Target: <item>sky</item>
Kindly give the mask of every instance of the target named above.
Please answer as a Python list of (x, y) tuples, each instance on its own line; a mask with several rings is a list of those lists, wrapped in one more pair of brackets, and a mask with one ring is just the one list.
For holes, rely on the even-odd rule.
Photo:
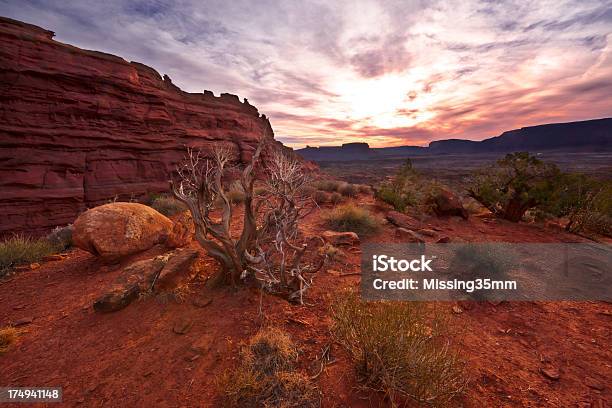
[(292, 147), (335, 145), (348, 142), (368, 142), (370, 146), (427, 145), (430, 141), (451, 138), (479, 140), (525, 126), (612, 116), (612, 0), (496, 1), (485, 0), (279, 1), (205, 0), (149, 1), (89, 0), (0, 0), (0, 14), (41, 26), (56, 33), (56, 40), (121, 56), (127, 60), (142, 62), (171, 77), (174, 84), (189, 92), (213, 91), (217, 95), (226, 91), (247, 99), (270, 118), (277, 139)]

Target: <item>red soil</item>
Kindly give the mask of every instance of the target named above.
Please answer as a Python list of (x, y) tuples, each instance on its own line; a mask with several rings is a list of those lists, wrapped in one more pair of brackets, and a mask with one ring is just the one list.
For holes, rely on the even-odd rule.
[[(329, 335), (329, 302), (334, 293), (345, 287), (358, 285), (359, 276), (340, 277), (325, 271), (319, 273), (304, 306), (293, 305), (271, 295), (260, 296), (257, 290), (210, 289), (204, 285), (203, 278), (214, 273), (217, 267), (205, 254), (194, 268), (201, 275), (182, 290), (178, 299), (159, 295), (144, 298), (116, 313), (100, 314), (93, 312), (92, 303), (116, 279), (122, 265), (105, 266), (83, 251), (73, 250), (65, 260), (45, 263), (38, 269), (18, 274), (0, 284), (0, 326), (32, 316), (34, 322), (23, 327), (19, 342), (0, 358), (0, 386), (63, 386), (63, 403), (49, 406), (101, 406), (174, 407), (217, 406), (215, 381), (221, 373), (237, 364), (239, 346), (262, 326), (270, 324), (285, 329), (303, 350), (300, 358), (302, 369), (314, 375), (320, 367), (317, 358), (325, 346), (332, 343), (332, 358), (337, 359), (315, 380), (323, 393), (323, 407), (348, 407), (387, 406), (381, 396), (359, 390), (348, 357)], [(495, 306), (485, 302), (459, 314), (452, 313), (453, 302), (441, 304), (456, 329), (455, 342), (468, 362), (472, 383), (466, 395), (459, 403), (466, 407), (503, 406), (604, 407), (611, 402), (612, 354), (611, 348), (612, 310), (609, 304), (598, 302), (507, 302)], [(433, 218), (428, 222), (442, 234), (471, 241), (542, 242), (580, 241), (584, 239), (549, 228), (472, 218), (468, 221)], [(359, 251), (348, 251), (347, 261), (329, 267), (343, 273), (359, 272)], [(323, 231), (318, 212), (310, 215), (304, 227), (306, 234), (319, 234)], [(175, 322), (186, 319), (193, 321), (193, 327), (184, 336), (172, 332)], [(368, 241), (394, 241), (392, 226), (386, 226)], [(560, 380), (548, 380), (539, 370), (544, 367), (555, 367), (560, 373)], [(139, 257), (160, 253), (163, 248), (155, 248)], [(369, 199), (363, 204), (380, 211)]]

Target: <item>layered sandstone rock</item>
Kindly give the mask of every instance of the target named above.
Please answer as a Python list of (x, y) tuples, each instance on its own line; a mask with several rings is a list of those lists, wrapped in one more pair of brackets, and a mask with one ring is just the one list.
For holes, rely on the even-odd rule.
[(87, 208), (107, 202), (115, 197), (140, 199), (149, 194), (167, 190), (170, 174), (188, 146), (209, 150), (214, 145), (228, 145), (235, 153), (235, 158), (244, 161), (249, 159), (265, 129), (270, 126), (268, 120), (246, 101), (240, 102), (237, 96), (226, 93), (217, 98), (209, 90), (199, 94), (183, 92), (166, 76), (162, 77), (152, 68), (108, 54), (81, 49), (52, 40), (53, 33), (35, 26), (0, 17), (0, 223), (0, 235), (18, 231), (40, 234), (54, 226), (72, 223), (77, 215)]

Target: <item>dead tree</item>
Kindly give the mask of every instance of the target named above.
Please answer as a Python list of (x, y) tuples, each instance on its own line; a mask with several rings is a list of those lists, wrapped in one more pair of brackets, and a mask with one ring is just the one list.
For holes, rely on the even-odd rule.
[[(232, 237), (231, 230), (232, 215), (235, 207), (227, 196), (227, 187), (229, 183), (226, 178), (230, 165), (231, 153), (225, 149), (215, 149), (211, 158), (205, 158), (199, 153), (189, 148), (184, 161), (177, 168), (177, 177), (171, 184), (174, 196), (188, 207), (194, 220), (197, 242), (221, 265), (223, 281), (234, 286), (251, 276), (262, 282), (262, 286), (272, 291), (278, 291), (300, 297), (310, 284), (306, 273), (320, 269), (319, 263), (313, 268), (304, 268), (302, 261), (308, 246), (299, 232), (298, 224), (311, 208), (300, 192), (308, 180), (300, 163), (293, 157), (278, 150), (271, 152), (271, 159), (262, 166), (261, 155), (264, 150), (275, 150), (267, 132), (262, 138), (249, 164), (242, 169), (239, 181), (244, 193), (244, 209), (242, 230), (238, 237)], [(257, 167), (263, 175), (263, 194), (254, 195), (255, 173)]]

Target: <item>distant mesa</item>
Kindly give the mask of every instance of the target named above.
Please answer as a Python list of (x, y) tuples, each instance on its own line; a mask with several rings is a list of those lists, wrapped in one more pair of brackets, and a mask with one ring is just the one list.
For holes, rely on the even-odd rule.
[(351, 143), (340, 146), (320, 147), (307, 147), (295, 151), (306, 159), (316, 161), (344, 161), (382, 159), (390, 157), (403, 157), (421, 154), (450, 154), (527, 151), (534, 152), (557, 150), (592, 152), (612, 150), (612, 118), (604, 118), (584, 121), (538, 125), (504, 132), (498, 136), (480, 141), (475, 141), (459, 139), (449, 139), (430, 142), (429, 147), (407, 146), (380, 148), (370, 148), (367, 143)]

